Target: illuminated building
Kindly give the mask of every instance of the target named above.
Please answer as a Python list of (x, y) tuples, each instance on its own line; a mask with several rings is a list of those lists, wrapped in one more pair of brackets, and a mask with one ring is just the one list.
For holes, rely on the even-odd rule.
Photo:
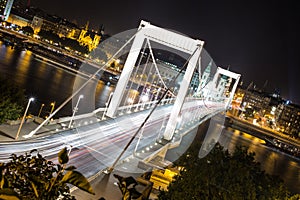
[(65, 19), (61, 21), (60, 21), (58, 30), (57, 35), (58, 33), (59, 37), (64, 37), (73, 39), (77, 40), (75, 39), (79, 38), (80, 32), (81, 31), (80, 28), (79, 28), (73, 23), (69, 22)]
[(1, 20), (6, 21), (7, 21), (8, 17), (9, 17), (10, 13), (14, 0), (0, 0), (0, 14)]
[(7, 18), (7, 22), (8, 22), (12, 24), (14, 24), (20, 27), (29, 26), (30, 26), (31, 22), (31, 19), (27, 19), (22, 16), (20, 16), (12, 13), (9, 16), (8, 20)]
[(179, 174), (179, 170), (174, 168), (173, 169), (157, 170), (153, 170), (150, 178), (150, 182), (154, 183), (153, 184), (153, 188), (159, 190), (163, 190), (167, 191), (167, 189), (169, 185), (174, 179), (175, 176)]
[(248, 108), (252, 109), (253, 112), (260, 113), (261, 117), (262, 116), (264, 115), (266, 110), (268, 107), (270, 102), (270, 98), (266, 96), (264, 92), (255, 89), (247, 90), (249, 89), (244, 90), (240, 89), (240, 91), (242, 91), (244, 93), (242, 103), (242, 109)]
[(229, 82), (229, 79), (228, 81), (229, 77), (222, 75), (219, 77), (219, 80), (217, 84), (216, 85), (216, 92), (215, 97), (220, 100), (222, 100), (222, 97), (225, 97), (225, 94), (228, 89), (228, 82), (230, 86), (231, 82), (231, 78)]
[(101, 37), (97, 32), (92, 31), (88, 30), (88, 23), (87, 23), (85, 28), (81, 30), (81, 32), (78, 39), (77, 40), (80, 44), (80, 45), (84, 46), (88, 46), (89, 51), (91, 51), (97, 47), (100, 41)]
[(211, 69), (212, 61), (210, 61), (210, 62), (203, 73), (201, 78), (199, 87), (197, 89), (196, 96), (203, 97), (208, 95), (206, 94), (208, 94), (211, 83), (209, 81)]
[(37, 16), (34, 16), (34, 17), (31, 23), (31, 27), (33, 28), (35, 34), (39, 34), (38, 33), (41, 29), (41, 27), (43, 23), (43, 19)]
[(278, 127), (280, 131), (287, 134), (292, 135), (299, 138), (300, 136), (300, 106), (295, 104), (293, 104), (288, 101), (286, 101), (286, 102), (279, 105), (277, 110), (276, 115)]

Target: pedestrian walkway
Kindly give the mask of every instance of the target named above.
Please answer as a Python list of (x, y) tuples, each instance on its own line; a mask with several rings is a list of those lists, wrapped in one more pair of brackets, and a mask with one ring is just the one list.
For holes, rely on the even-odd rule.
[[(4, 123), (0, 125), (0, 142), (4, 142), (15, 141), (16, 136), (20, 125), (20, 122), (16, 121), (16, 122), (11, 124), (5, 123)], [(32, 131), (39, 126), (39, 124), (44, 120), (40, 118), (33, 118), (35, 119), (30, 119), (24, 122), (17, 141), (26, 139), (22, 136), (29, 134)], [(56, 129), (60, 129), (62, 128), (60, 124), (53, 123), (53, 124), (46, 125), (40, 128), (40, 130), (32, 137), (38, 137), (42, 135), (49, 134), (56, 130)]]

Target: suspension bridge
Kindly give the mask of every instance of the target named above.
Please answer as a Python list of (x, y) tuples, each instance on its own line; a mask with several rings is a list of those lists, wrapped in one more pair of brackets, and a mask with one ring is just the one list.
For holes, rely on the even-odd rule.
[[(187, 134), (206, 120), (223, 112), (229, 108), (241, 75), (225, 69), (217, 67), (203, 47), (204, 42), (151, 24), (145, 21), (141, 21), (140, 26), (130, 38), (126, 39), (124, 43), (104, 65), (100, 66), (90, 61), (86, 63), (92, 71), (91, 75), (75, 87), (72, 95), (64, 102), (44, 121), (34, 130), (27, 134), (25, 140), (4, 143), (0, 145), (0, 161), (6, 161), (11, 153), (22, 153), (33, 149), (37, 149), (50, 159), (54, 159), (58, 151), (65, 146), (72, 148), (71, 155), (71, 160), (85, 175), (89, 177), (106, 168), (111, 170), (125, 162), (130, 163), (126, 168), (123, 164), (123, 170), (127, 170), (134, 165), (142, 170), (149, 169), (149, 167), (163, 167), (169, 163), (164, 158), (168, 150), (180, 145), (183, 136)], [(91, 110), (84, 114), (73, 116), (61, 118), (56, 121), (62, 125), (62, 129), (54, 131), (46, 136), (38, 137), (40, 129), (50, 121), (59, 110), (72, 100), (75, 106), (74, 110), (90, 106), (84, 103), (81, 108), (78, 106), (81, 95), (94, 97), (94, 91), (90, 88), (95, 88), (101, 75), (111, 61), (125, 55), (126, 58), (122, 72), (119, 77), (115, 90), (111, 92), (104, 107)], [(64, 124), (70, 124), (66, 128)], [(153, 162), (159, 158), (159, 162)]]

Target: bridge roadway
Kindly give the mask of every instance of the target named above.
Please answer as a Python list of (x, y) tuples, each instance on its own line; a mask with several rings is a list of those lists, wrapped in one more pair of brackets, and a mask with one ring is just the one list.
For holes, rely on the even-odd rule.
[[(91, 177), (112, 164), (150, 111), (142, 111), (121, 116), (115, 119), (110, 119), (68, 130), (62, 131), (46, 136), (42, 136), (30, 139), (11, 142), (0, 142), (0, 162), (7, 161), (9, 157), (12, 153), (19, 154), (29, 151), (33, 149), (38, 149), (41, 154), (47, 157), (47, 159), (57, 162), (57, 153), (65, 146), (72, 146), (72, 150), (70, 154), (70, 165), (74, 165), (82, 173), (87, 177)], [(154, 143), (158, 137), (162, 124), (169, 116), (173, 105), (165, 105), (157, 108), (144, 127), (143, 136), (136, 151), (142, 152), (149, 151), (149, 145)], [(200, 109), (202, 114), (197, 120), (197, 125), (201, 123), (203, 118), (208, 117), (224, 110), (224, 104), (218, 103), (206, 103), (199, 101), (189, 102), (185, 103), (182, 110), (188, 112), (192, 109)], [(121, 161), (133, 154), (138, 138), (136, 138), (121, 159)], [(183, 132), (188, 129), (188, 122), (182, 129)]]

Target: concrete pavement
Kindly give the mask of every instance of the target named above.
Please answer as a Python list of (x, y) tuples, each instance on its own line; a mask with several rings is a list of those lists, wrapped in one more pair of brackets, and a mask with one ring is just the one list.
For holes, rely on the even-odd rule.
[[(4, 142), (15, 141), (16, 136), (20, 125), (20, 121), (14, 121), (10, 124), (6, 123), (0, 124), (0, 142)], [(28, 134), (33, 130), (38, 127), (41, 122), (44, 120), (40, 118), (34, 118), (32, 119), (28, 119), (24, 122), (19, 135), (18, 140), (26, 140), (23, 136)], [(56, 130), (57, 129), (61, 129), (62, 127), (60, 124), (52, 123), (49, 124), (44, 126), (32, 137), (38, 137), (42, 135), (49, 134)]]

